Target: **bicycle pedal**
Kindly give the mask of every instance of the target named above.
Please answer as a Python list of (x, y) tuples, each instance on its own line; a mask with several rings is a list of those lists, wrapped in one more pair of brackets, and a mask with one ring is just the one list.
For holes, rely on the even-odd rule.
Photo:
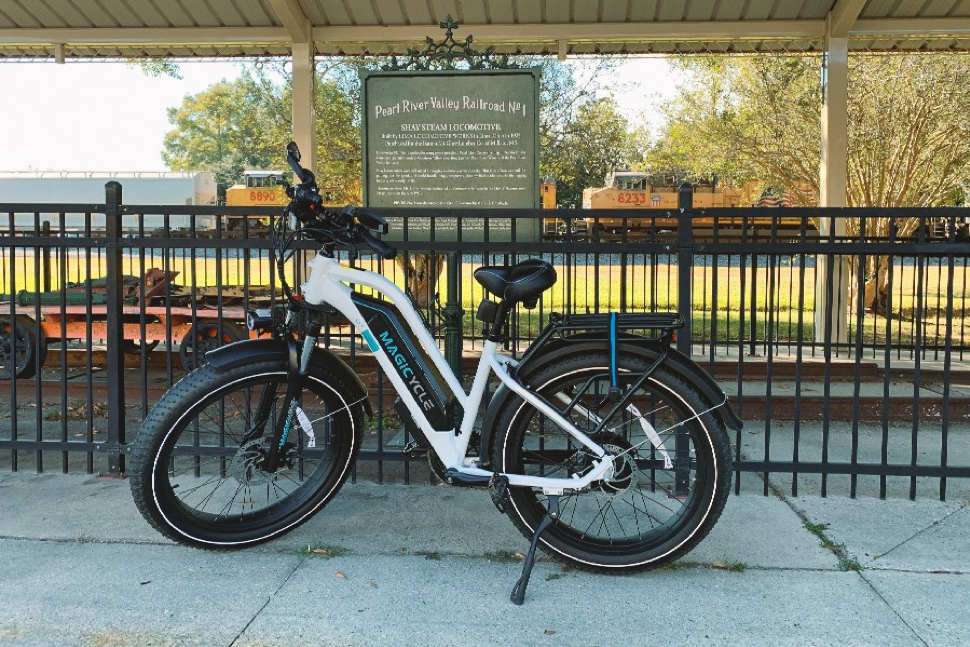
[(506, 476), (494, 473), (489, 481), (487, 487), (490, 493), (493, 503), (502, 514), (506, 514), (507, 508), (509, 481)]

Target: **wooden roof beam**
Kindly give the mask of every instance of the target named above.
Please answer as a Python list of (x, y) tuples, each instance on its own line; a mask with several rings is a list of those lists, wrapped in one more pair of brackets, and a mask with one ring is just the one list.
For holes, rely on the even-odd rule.
[[(534, 42), (539, 41), (557, 42), (561, 40), (574, 41), (600, 40), (605, 41), (689, 40), (766, 39), (814, 39), (824, 37), (824, 22), (820, 20), (764, 20), (760, 21), (744, 21), (608, 23), (486, 24), (462, 24), (459, 35), (472, 34), (476, 42), (487, 43), (506, 41)], [(435, 29), (432, 25), (396, 25), (392, 26), (317, 26), (313, 28), (313, 40), (324, 42), (399, 42), (422, 41)]]
[(181, 44), (262, 43), (288, 43), (292, 40), (284, 27), (222, 27), (218, 28), (182, 27), (166, 28), (64, 28), (52, 29), (14, 28), (0, 29), (0, 44), (21, 44), (28, 45), (62, 43), (69, 44), (152, 44), (175, 45)]
[(311, 33), (311, 26), (310, 21), (303, 12), (302, 8), (297, 0), (270, 0), (273, 9), (294, 43), (306, 43), (310, 39)]
[(847, 38), (852, 27), (866, 4), (867, 0), (837, 0), (827, 15), (826, 19), (828, 24), (828, 36), (835, 38)]

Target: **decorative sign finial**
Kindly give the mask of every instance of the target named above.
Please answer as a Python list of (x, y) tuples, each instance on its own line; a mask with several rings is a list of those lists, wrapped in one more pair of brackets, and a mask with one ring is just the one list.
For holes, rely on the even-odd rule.
[(443, 29), (447, 30), (447, 36), (451, 36), (452, 30), (457, 29), (460, 25), (453, 18), (449, 13), (445, 20), (439, 23), (439, 27)]
[[(408, 47), (406, 58), (400, 60), (395, 56), (391, 56), (391, 62), (380, 69), (387, 71), (455, 69), (518, 69), (520, 65), (510, 62), (507, 55), (494, 57), (494, 47), (490, 46), (481, 51), (472, 48), (473, 37), (469, 34), (461, 44), (454, 39), (453, 32), (460, 26), (450, 14), (438, 26), (446, 31), (443, 40), (437, 43), (429, 35), (425, 40), (426, 46), (420, 51)], [(466, 68), (459, 68), (458, 64), (463, 62)]]

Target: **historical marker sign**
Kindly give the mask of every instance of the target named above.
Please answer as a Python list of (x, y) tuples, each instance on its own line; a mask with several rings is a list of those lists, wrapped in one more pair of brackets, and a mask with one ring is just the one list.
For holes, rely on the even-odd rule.
[[(481, 209), (538, 208), (538, 70), (530, 69), (362, 72), (363, 91), (364, 199), (366, 206), (381, 207)], [(471, 215), (462, 217), (462, 240), (476, 241), (484, 239), (485, 219)], [(488, 218), (489, 240), (512, 240), (513, 227), (511, 218)], [(539, 222), (519, 219), (514, 225), (515, 239), (522, 242), (538, 239)], [(435, 221), (435, 240), (456, 240), (456, 222)], [(430, 219), (409, 218), (409, 236), (425, 236), (430, 227)], [(392, 222), (390, 237), (400, 239), (402, 233), (400, 224)]]

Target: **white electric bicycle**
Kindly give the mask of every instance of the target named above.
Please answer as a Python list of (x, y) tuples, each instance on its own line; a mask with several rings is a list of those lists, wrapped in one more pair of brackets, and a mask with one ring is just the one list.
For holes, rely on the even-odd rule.
[[(183, 544), (210, 549), (242, 548), (265, 542), (294, 529), (324, 507), (349, 476), (362, 441), (365, 413), (372, 414), (365, 384), (339, 356), (317, 345), (326, 316), (337, 312), (352, 323), (399, 394), (396, 410), (414, 442), (405, 449), (413, 456), (425, 452), (435, 473), (447, 484), (488, 489), (496, 505), (532, 542), (512, 600), (521, 603), (537, 546), (569, 564), (594, 571), (639, 571), (664, 565), (687, 552), (709, 532), (722, 510), (730, 488), (732, 461), (726, 429), (742, 426), (723, 392), (701, 368), (670, 345), (683, 319), (670, 313), (555, 315), (518, 361), (498, 351), (508, 334), (509, 314), (517, 304), (530, 309), (557, 278), (553, 265), (538, 259), (477, 269), (474, 277), (496, 300), (484, 299), (476, 312), (485, 332), (481, 358), (468, 392), (449, 366), (408, 295), (381, 274), (342, 265), (334, 256), (335, 248), (366, 246), (385, 259), (395, 258), (395, 249), (369, 232), (386, 232), (386, 220), (364, 209), (325, 210), (312, 173), (299, 166), (299, 151), (290, 143), (287, 158), (302, 183), (286, 188), (292, 199), (274, 231), (279, 277), (287, 301), (281, 312), (250, 312), (248, 327), (267, 334), (207, 352), (204, 363), (173, 386), (153, 408), (141, 427), (132, 453), (131, 486), (138, 507), (149, 523), (164, 535)], [(282, 273), (296, 241), (308, 238), (322, 244), (300, 298), (293, 295)], [(477, 426), (486, 388), (493, 374), (499, 382)], [(374, 289), (383, 299), (357, 293), (349, 285)], [(298, 344), (296, 328), (306, 330)]]

